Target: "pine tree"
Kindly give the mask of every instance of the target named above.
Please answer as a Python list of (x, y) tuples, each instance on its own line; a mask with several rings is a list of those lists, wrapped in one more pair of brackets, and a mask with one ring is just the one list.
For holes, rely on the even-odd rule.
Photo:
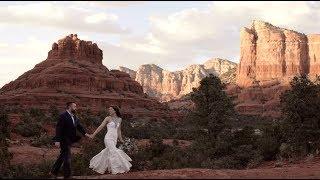
[(195, 124), (204, 129), (208, 129), (208, 134), (210, 138), (216, 139), (218, 135), (223, 129), (227, 128), (228, 123), (232, 117), (234, 117), (235, 113), (234, 106), (232, 100), (229, 98), (224, 90), (225, 86), (217, 76), (211, 74), (200, 81), (200, 86), (197, 88), (193, 88), (193, 92), (191, 94), (191, 99), (195, 105), (195, 109), (192, 114), (191, 118), (193, 119)]
[(301, 155), (308, 153), (318, 147), (320, 143), (320, 91), (319, 78), (314, 82), (310, 81), (307, 76), (303, 75), (299, 77), (294, 77), (290, 83), (291, 85), (291, 89), (286, 91), (281, 95), (280, 100), (282, 107), (282, 111), (284, 116), (283, 121), (284, 134), (286, 142), (292, 147), (295, 152)]

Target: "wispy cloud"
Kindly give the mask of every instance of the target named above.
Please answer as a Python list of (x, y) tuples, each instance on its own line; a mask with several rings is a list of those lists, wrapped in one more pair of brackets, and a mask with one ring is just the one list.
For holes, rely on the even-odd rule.
[(71, 29), (78, 31), (94, 32), (98, 33), (111, 34), (119, 34), (128, 33), (129, 31), (126, 27), (122, 27), (117, 23), (118, 19), (118, 16), (114, 14), (105, 12), (97, 12), (84, 8), (77, 7), (70, 5), (64, 5), (51, 2), (33, 2), (35, 3), (20, 5), (16, 5), (0, 6), (0, 24), (17, 24), (31, 27), (38, 26), (44, 27), (44, 26), (56, 28)]

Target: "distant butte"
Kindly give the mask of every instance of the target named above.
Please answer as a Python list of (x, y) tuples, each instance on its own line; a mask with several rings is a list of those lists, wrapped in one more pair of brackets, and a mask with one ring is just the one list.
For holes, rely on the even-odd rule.
[(78, 39), (77, 34), (71, 34), (62, 39), (58, 40), (58, 43), (53, 43), (52, 48), (53, 49), (49, 51), (47, 60), (60, 61), (69, 60), (86, 61), (99, 64), (102, 64), (103, 54), (102, 50), (98, 48), (97, 44), (90, 41), (85, 41)]
[(237, 86), (229, 87), (229, 92), (237, 95), (236, 107), (239, 112), (245, 114), (261, 114), (265, 116), (273, 116), (278, 117), (280, 114), (280, 102), (279, 98), (282, 92), (290, 88), (290, 82), (294, 76), (301, 75), (308, 75), (312, 81), (316, 75), (320, 75), (320, 34), (307, 35), (295, 31), (277, 27), (269, 23), (261, 21), (253, 21), (250, 28), (242, 27), (240, 34), (240, 61), (237, 72), (236, 82)]
[(251, 25), (251, 28), (242, 28), (240, 34), (240, 62), (237, 74), (237, 84), (241, 87), (247, 87), (252, 85), (254, 81), (260, 81), (262, 82), (272, 80), (276, 80), (283, 84), (288, 84), (292, 78), (297, 75), (307, 74), (312, 78), (320, 72), (320, 63), (319, 59), (320, 53), (320, 35), (315, 34), (311, 35), (307, 35), (295, 31), (277, 27), (270, 24), (270, 23), (254, 20)]
[(47, 59), (39, 63), (32, 69), (23, 74), (15, 80), (2, 87), (0, 91), (0, 105), (18, 107), (22, 109), (27, 109), (32, 107), (47, 110), (52, 106), (56, 106), (61, 110), (63, 110), (67, 101), (76, 101), (80, 109), (89, 109), (93, 112), (98, 112), (105, 109), (108, 105), (115, 104), (122, 108), (123, 113), (131, 117), (168, 118), (173, 119), (177, 119), (175, 113), (171, 114), (167, 107), (144, 93), (141, 85), (137, 82), (130, 78), (129, 74), (116, 70), (110, 70), (102, 64), (103, 53), (96, 43), (80, 40), (76, 34), (71, 34), (52, 44), (52, 49), (49, 51)]

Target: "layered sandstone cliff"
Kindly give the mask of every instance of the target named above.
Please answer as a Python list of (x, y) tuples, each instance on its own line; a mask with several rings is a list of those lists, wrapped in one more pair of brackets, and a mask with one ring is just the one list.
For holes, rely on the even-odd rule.
[(307, 35), (295, 31), (277, 27), (262, 21), (253, 21), (253, 22), (250, 28), (242, 28), (240, 34), (240, 61), (237, 76), (237, 84), (242, 87), (250, 87), (254, 81), (261, 81), (277, 80), (283, 84), (288, 84), (292, 78), (297, 75), (308, 74), (312, 77), (319, 73), (319, 64), (318, 59), (320, 47), (319, 45), (320, 39), (320, 35)]
[(237, 96), (237, 109), (240, 113), (249, 114), (262, 114), (267, 116), (271, 115), (280, 116), (280, 108), (279, 95), (290, 87), (289, 83), (295, 75), (308, 75), (312, 79), (320, 73), (319, 63), (320, 49), (320, 34), (307, 35), (295, 31), (277, 27), (262, 21), (253, 21), (250, 28), (242, 28), (240, 34), (240, 61), (237, 73), (236, 84), (241, 88), (232, 88)]
[[(310, 79), (314, 79), (316, 75), (320, 75), (320, 34), (307, 35), (295, 31), (277, 27), (262, 21), (253, 21), (250, 28), (242, 28), (240, 32), (240, 60), (236, 73), (236, 84), (231, 83), (227, 87), (226, 92), (231, 96), (235, 97), (236, 110), (241, 114), (257, 115), (278, 117), (281, 115), (280, 100), (280, 95), (286, 90), (290, 88), (289, 83), (294, 76), (305, 74), (309, 75)], [(192, 107), (190, 99), (180, 98), (182, 99), (170, 101), (168, 106), (177, 111), (185, 111)], [(219, 77), (223, 80), (224, 76), (230, 77), (231, 73), (226, 73)]]
[(18, 106), (24, 109), (35, 107), (46, 110), (53, 105), (63, 109), (67, 101), (75, 101), (81, 109), (89, 109), (94, 112), (105, 109), (108, 105), (115, 104), (122, 107), (123, 113), (137, 117), (147, 116), (150, 117), (159, 117), (168, 116), (167, 107), (156, 100), (147, 96), (143, 91), (142, 86), (130, 77), (129, 74), (116, 70), (110, 70), (102, 64), (102, 57), (103, 53), (94, 42), (79, 40), (77, 35), (71, 34), (53, 44), (46, 60), (36, 65), (33, 69), (28, 71), (13, 81), (5, 85), (0, 91), (0, 105), (11, 106)]
[(320, 74), (320, 34), (313, 34), (311, 35), (307, 35), (308, 43), (308, 55), (309, 61), (308, 59), (309, 65), (309, 74), (311, 77), (315, 77), (315, 76)]
[[(157, 98), (161, 101), (168, 101), (179, 98), (191, 92), (193, 87), (198, 87), (201, 79), (207, 76), (211, 73), (219, 76), (223, 76), (225, 81), (229, 83), (235, 80), (235, 71), (237, 64), (227, 60), (216, 58), (218, 59), (212, 59), (207, 61), (203, 64), (197, 64), (191, 65), (185, 69), (178, 71), (171, 72), (163, 69), (155, 64), (146, 64), (139, 67), (137, 71), (134, 71), (128, 68), (123, 67), (119, 67), (119, 70), (128, 73), (134, 79), (142, 85), (144, 92), (153, 97)], [(229, 73), (227, 76), (223, 75)]]

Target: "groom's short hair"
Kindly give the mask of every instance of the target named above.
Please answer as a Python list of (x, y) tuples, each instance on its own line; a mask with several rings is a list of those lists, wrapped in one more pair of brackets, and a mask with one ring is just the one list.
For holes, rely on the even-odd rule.
[(66, 107), (69, 108), (73, 102), (74, 103), (76, 102), (71, 101), (66, 103)]

